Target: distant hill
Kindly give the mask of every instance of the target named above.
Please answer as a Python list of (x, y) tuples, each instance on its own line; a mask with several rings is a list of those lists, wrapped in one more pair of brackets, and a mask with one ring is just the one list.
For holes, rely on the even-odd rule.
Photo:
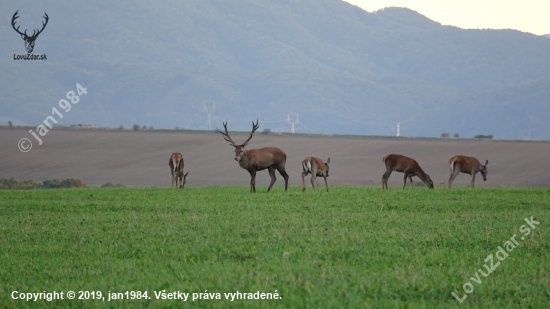
[[(0, 121), (37, 125), (51, 112), (51, 108), (78, 82), (88, 88), (88, 94), (61, 120), (63, 124), (82, 123), (115, 127), (137, 124), (162, 128), (180, 127), (206, 129), (206, 117), (202, 103), (209, 100), (216, 102), (212, 128), (221, 127), (222, 120), (228, 120), (230, 129), (248, 130), (252, 119), (260, 118), (261, 128), (289, 129), (285, 121), (288, 112), (299, 114), (300, 124), (295, 127), (301, 132), (394, 135), (398, 121), (403, 135), (438, 136), (443, 132), (458, 133), (462, 136), (489, 133), (498, 138), (522, 138), (522, 131), (530, 130), (531, 138), (550, 139), (550, 125), (544, 120), (549, 114), (544, 102), (550, 102), (550, 41), (545, 37), (509, 30), (467, 30), (441, 25), (411, 10), (400, 8), (388, 8), (371, 14), (340, 0), (246, 0), (235, 2), (204, 0), (150, 2), (122, 0), (108, 5), (98, 2), (77, 2), (73, 0), (60, 3), (5, 3), (0, 10), (1, 64), (4, 72), (0, 76)], [(18, 23), (30, 29), (41, 26), (43, 11), (51, 18), (36, 42), (34, 54), (47, 54), (47, 61), (13, 61), (13, 54), (24, 54), (24, 42), (11, 27), (11, 18), (16, 9), (21, 13)]]

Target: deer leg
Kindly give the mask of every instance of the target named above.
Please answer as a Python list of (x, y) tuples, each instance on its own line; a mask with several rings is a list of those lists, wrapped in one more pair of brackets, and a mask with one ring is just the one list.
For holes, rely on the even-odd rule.
[(288, 187), (288, 183), (289, 177), (285, 169), (284, 165), (283, 165), (276, 168), (284, 179), (285, 181), (285, 191), (287, 191)]
[(269, 192), (271, 189), (276, 180), (275, 169), (274, 167), (269, 167), (268, 169), (270, 177), (271, 177), (271, 182), (268, 188), (267, 192)]
[[(317, 180), (316, 181), (317, 172), (317, 168), (314, 166), (312, 166), (311, 175), (312, 173), (311, 179), (311, 183), (314, 190), (315, 188), (315, 183)], [(314, 165), (313, 163), (312, 165)]]
[(474, 188), (474, 186), (476, 173), (473, 173), (472, 171), (471, 178), (471, 186), (473, 190)]
[(328, 191), (328, 185), (327, 180), (325, 175), (323, 175), (323, 177), (325, 182), (327, 193)]
[(404, 172), (404, 179), (403, 190), (405, 189), (408, 177), (410, 176), (408, 174), (405, 170)]
[(388, 188), (387, 183), (388, 180), (392, 172), (392, 170), (388, 170), (383, 174), (382, 179), (382, 189), (386, 189)]
[(451, 184), (454, 179), (459, 175), (460, 171), (460, 167), (457, 165), (459, 164), (455, 164), (455, 166), (454, 170), (451, 171), (451, 173), (450, 177), (448, 181), (448, 189), (451, 189)]
[(414, 188), (413, 184), (412, 175), (408, 175), (410, 176), (408, 177), (410, 182), (411, 188), (412, 190)]
[(174, 172), (171, 168), (172, 182), (171, 188), (172, 187), (174, 187), (175, 178), (174, 175), (175, 177)]
[(302, 179), (303, 189), (303, 193), (306, 189), (305, 180), (305, 176), (309, 175), (308, 174), (308, 171), (304, 170), (302, 173)]
[(252, 187), (250, 189), (252, 194), (253, 191), (255, 194), (256, 190), (255, 187), (255, 183), (256, 171), (254, 170), (250, 170), (251, 178), (250, 186)]

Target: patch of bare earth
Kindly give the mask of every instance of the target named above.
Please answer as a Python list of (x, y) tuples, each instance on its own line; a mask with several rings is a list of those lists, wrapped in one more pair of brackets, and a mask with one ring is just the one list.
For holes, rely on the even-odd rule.
[[(99, 186), (107, 182), (120, 183), (129, 186), (171, 186), (171, 180), (168, 160), (172, 152), (182, 152), (185, 162), (185, 170), (190, 172), (186, 186), (226, 185), (248, 185), (250, 180), (249, 173), (241, 168), (234, 160), (234, 149), (225, 142), (220, 134), (206, 132), (190, 133), (151, 131), (53, 130), (43, 137), (43, 144), (39, 145), (26, 129), (0, 129), (0, 178), (32, 179), (38, 181), (49, 179), (79, 178), (91, 186)], [(483, 162), (489, 160), (488, 182), (483, 182), (480, 173), (476, 178), (476, 186), (550, 186), (549, 162), (550, 142), (540, 142), (475, 140), (387, 138), (372, 137), (263, 135), (257, 133), (250, 142), (247, 148), (259, 148), (269, 146), (280, 147), (287, 155), (286, 169), (290, 177), (290, 185), (301, 185), (301, 160), (308, 156), (315, 156), (324, 159), (331, 157), (329, 185), (358, 185), (381, 186), (381, 178), (385, 170), (382, 157), (390, 153), (402, 154), (414, 158), (438, 186), (447, 181), (450, 173), (447, 161), (451, 156), (458, 154), (474, 156)], [(17, 145), (20, 138), (29, 138), (33, 143), (32, 149), (26, 153), (19, 151)], [(402, 186), (404, 174), (393, 172), (388, 182), (389, 186)], [(267, 170), (258, 173), (256, 184), (268, 186), (270, 180)], [(462, 174), (453, 182), (453, 186), (464, 186), (469, 184), (469, 175)], [(230, 133), (237, 143), (244, 141), (249, 133)], [(280, 190), (284, 182), (278, 173), (274, 189)]]

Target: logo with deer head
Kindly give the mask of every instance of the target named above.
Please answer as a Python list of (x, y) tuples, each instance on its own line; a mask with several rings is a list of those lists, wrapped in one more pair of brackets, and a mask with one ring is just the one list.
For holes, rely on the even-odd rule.
[(33, 52), (35, 42), (39, 34), (43, 31), (47, 24), (49, 19), (48, 15), (44, 12), (45, 16), (43, 16), (45, 20), (46, 21), (41, 23), (43, 23), (42, 29), (38, 30), (39, 29), (33, 30), (33, 34), (29, 36), (27, 33), (27, 29), (23, 32), (19, 31), (20, 26), (16, 26), (16, 19), (19, 18), (18, 14), (18, 10), (13, 15), (11, 23), (13, 28), (17, 33), (21, 35), (21, 37), (25, 42), (25, 46), (26, 50), (29, 54)]

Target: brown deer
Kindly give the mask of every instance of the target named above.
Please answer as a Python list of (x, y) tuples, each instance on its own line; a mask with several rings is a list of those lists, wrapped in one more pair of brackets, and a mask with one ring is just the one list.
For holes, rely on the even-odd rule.
[(457, 177), (460, 172), (472, 175), (471, 176), (471, 184), (472, 190), (474, 187), (475, 177), (478, 172), (480, 172), (485, 182), (487, 179), (487, 175), (488, 171), (487, 167), (488, 163), (488, 160), (486, 160), (485, 165), (482, 165), (477, 158), (473, 157), (466, 156), (460, 155), (455, 155), (448, 160), (450, 167), (450, 177), (448, 181), (448, 187), (450, 190), (452, 181)]
[(388, 179), (393, 171), (401, 172), (404, 173), (404, 180), (403, 189), (405, 189), (407, 178), (410, 180), (411, 188), (413, 188), (412, 177), (416, 176), (422, 180), (430, 189), (434, 188), (433, 182), (430, 178), (429, 175), (424, 172), (419, 165), (416, 160), (402, 155), (394, 154), (390, 154), (382, 158), (386, 166), (386, 171), (382, 177), (382, 189), (388, 189), (387, 183)]
[(180, 184), (179, 188), (183, 189), (186, 183), (186, 178), (189, 172), (188, 172), (184, 174), (184, 163), (183, 156), (179, 153), (173, 153), (170, 158), (169, 160), (169, 164), (171, 172), (172, 178), (172, 186), (173, 188), (175, 182), (176, 188), (178, 187), (178, 179), (179, 179)]
[(311, 183), (314, 190), (315, 188), (315, 184), (317, 175), (324, 178), (325, 183), (327, 192), (328, 192), (328, 186), (326, 177), (329, 177), (329, 167), (330, 159), (329, 157), (326, 164), (321, 159), (314, 157), (307, 157), (302, 161), (302, 165), (303, 169), (302, 175), (303, 191), (307, 190), (306, 189), (305, 180), (305, 176), (311, 173), (312, 174), (311, 179)]
[(220, 131), (218, 132), (223, 135), (224, 139), (229, 142), (231, 146), (235, 147), (235, 160), (239, 163), (240, 167), (248, 171), (251, 176), (250, 188), (252, 192), (256, 192), (255, 181), (256, 173), (261, 170), (268, 169), (271, 178), (271, 182), (268, 188), (267, 192), (269, 192), (276, 180), (275, 171), (276, 169), (285, 180), (285, 192), (288, 188), (288, 181), (289, 177), (285, 170), (286, 158), (286, 154), (278, 148), (274, 147), (267, 147), (259, 149), (245, 149), (246, 146), (251, 139), (254, 133), (259, 128), (258, 119), (255, 125), (253, 121), (252, 123), (253, 127), (249, 137), (243, 144), (238, 145), (230, 138), (227, 128), (227, 122), (222, 123), (225, 129), (225, 133)]

